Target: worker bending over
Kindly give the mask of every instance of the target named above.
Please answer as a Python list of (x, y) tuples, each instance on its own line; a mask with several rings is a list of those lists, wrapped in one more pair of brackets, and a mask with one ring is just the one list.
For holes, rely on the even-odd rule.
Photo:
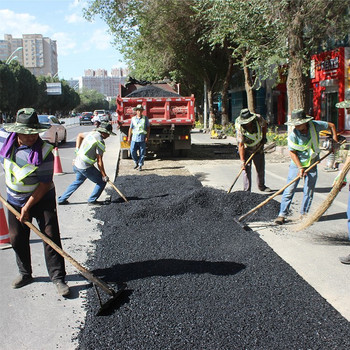
[[(265, 156), (263, 146), (267, 141), (266, 137), (267, 129), (267, 124), (264, 118), (257, 114), (252, 113), (247, 109), (242, 109), (239, 116), (236, 120), (236, 126), (235, 124), (239, 156), (242, 163), (243, 173), (243, 187), (244, 191), (251, 191), (251, 162), (254, 162), (257, 174), (257, 182), (259, 190), (265, 192), (271, 192), (270, 188), (265, 186)], [(245, 163), (254, 152), (256, 152), (251, 161), (247, 164)]]
[[(103, 160), (103, 155), (105, 151), (105, 144), (104, 140), (108, 138), (111, 134), (116, 135), (112, 130), (112, 125), (107, 123), (101, 123), (100, 126), (91, 132), (83, 133), (78, 134), (76, 141), (76, 157), (74, 161), (73, 169), (76, 175), (75, 182), (71, 183), (64, 193), (58, 198), (58, 204), (62, 205), (69, 204), (68, 199), (84, 182), (87, 179), (96, 184), (88, 200), (88, 205), (102, 204), (97, 200), (102, 193), (109, 179), (105, 172)], [(98, 169), (93, 165), (97, 162)]]

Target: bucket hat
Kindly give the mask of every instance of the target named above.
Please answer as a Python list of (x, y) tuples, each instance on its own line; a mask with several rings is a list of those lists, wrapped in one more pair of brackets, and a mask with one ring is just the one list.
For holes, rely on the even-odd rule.
[(350, 100), (344, 100), (344, 101), (336, 103), (335, 106), (337, 108), (350, 108)]
[(96, 131), (97, 131), (109, 134), (110, 135), (117, 135), (111, 130), (113, 129), (111, 124), (107, 123), (101, 123), (97, 129), (96, 127)]
[(241, 125), (247, 124), (253, 120), (257, 117), (257, 114), (253, 113), (250, 112), (249, 109), (245, 108), (247, 109), (243, 109), (240, 111), (240, 115), (241, 116), (237, 117), (236, 122)]
[(135, 111), (139, 110), (143, 111), (144, 109), (142, 105), (143, 104), (138, 104), (137, 106), (132, 109)]
[(301, 125), (308, 122), (312, 120), (313, 118), (312, 116), (306, 115), (305, 111), (302, 109), (295, 109), (297, 110), (293, 110), (291, 116), (290, 120), (283, 124), (294, 126)]
[(2, 127), (7, 131), (22, 134), (37, 134), (42, 132), (50, 128), (50, 124), (45, 124), (39, 123), (37, 112), (32, 108), (23, 108), (17, 111), (16, 122), (12, 124), (6, 124)]

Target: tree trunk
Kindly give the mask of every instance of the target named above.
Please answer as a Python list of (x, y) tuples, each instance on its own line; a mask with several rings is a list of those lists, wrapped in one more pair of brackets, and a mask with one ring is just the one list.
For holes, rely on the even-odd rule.
[(215, 122), (215, 116), (213, 102), (213, 91), (210, 87), (207, 92), (208, 99), (209, 115), (209, 129), (212, 130), (214, 126)]
[(289, 117), (294, 109), (305, 109), (306, 95), (306, 78), (303, 73), (304, 62), (303, 53), (304, 48), (302, 34), (303, 36), (303, 24), (302, 20), (300, 16), (296, 15), (293, 20), (291, 24), (291, 28), (288, 39), (289, 45), (289, 64), (287, 82), (288, 106), (288, 115)]
[(243, 61), (243, 66), (245, 81), (245, 89), (246, 91), (248, 108), (250, 112), (255, 113), (255, 103), (253, 91), (253, 84), (250, 77), (250, 71), (248, 66), (247, 65), (247, 60), (244, 56)]
[(233, 59), (231, 50), (227, 50), (228, 52), (228, 67), (222, 89), (222, 94), (221, 92), (222, 97), (221, 114), (221, 122), (222, 126), (226, 126), (229, 122), (228, 111), (228, 91), (232, 75), (233, 67)]

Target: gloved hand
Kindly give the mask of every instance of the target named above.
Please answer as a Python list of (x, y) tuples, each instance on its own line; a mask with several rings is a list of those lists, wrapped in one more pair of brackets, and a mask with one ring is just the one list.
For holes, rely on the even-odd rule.
[(108, 182), (109, 181), (109, 177), (108, 176), (104, 176), (103, 178), (102, 176), (102, 180), (105, 182)]

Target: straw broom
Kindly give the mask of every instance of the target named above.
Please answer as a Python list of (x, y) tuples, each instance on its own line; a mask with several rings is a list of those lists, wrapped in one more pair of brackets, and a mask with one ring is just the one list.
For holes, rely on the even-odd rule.
[(346, 162), (340, 174), (331, 191), (326, 198), (319, 207), (302, 222), (296, 226), (295, 231), (300, 231), (310, 226), (314, 223), (318, 221), (320, 218), (327, 210), (331, 205), (334, 200), (342, 188), (343, 186), (343, 182), (346, 176), (350, 169), (350, 157), (348, 157)]

